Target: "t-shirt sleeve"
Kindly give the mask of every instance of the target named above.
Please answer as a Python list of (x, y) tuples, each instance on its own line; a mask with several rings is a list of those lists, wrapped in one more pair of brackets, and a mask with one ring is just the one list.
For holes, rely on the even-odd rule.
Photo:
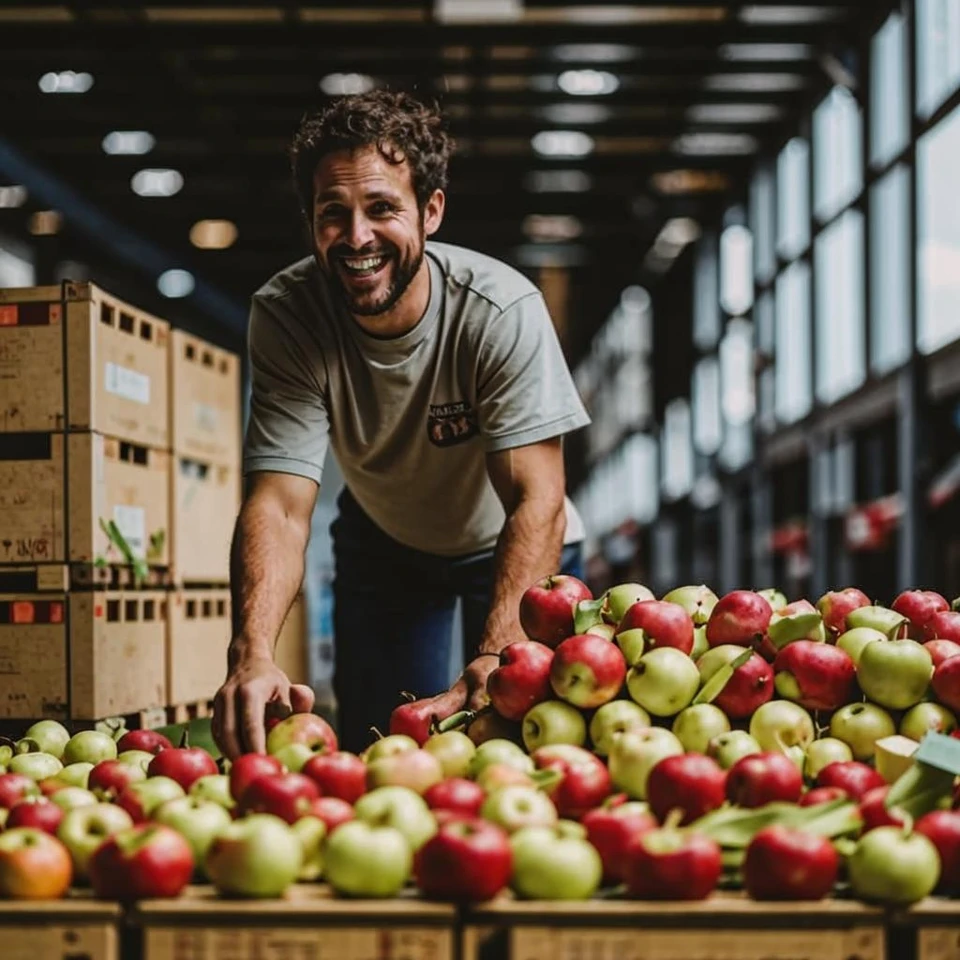
[(296, 332), (295, 322), (285, 315), (284, 306), (274, 301), (255, 297), (251, 309), (248, 338), (251, 384), (250, 412), (244, 446), (244, 474), (264, 471), (288, 473), (306, 477), (320, 484), (328, 443), (328, 419), (322, 380), (323, 367), (318, 348)]
[(515, 302), (487, 325), (479, 354), (477, 386), (478, 421), (487, 451), (492, 452), (528, 445), (573, 431), (589, 424), (590, 420), (574, 384), (545, 304), (539, 293), (532, 293)]

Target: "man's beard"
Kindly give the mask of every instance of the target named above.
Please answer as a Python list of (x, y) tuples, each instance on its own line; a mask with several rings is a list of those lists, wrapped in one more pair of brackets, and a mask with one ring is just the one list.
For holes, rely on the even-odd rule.
[[(395, 250), (389, 252), (390, 261), (385, 268), (394, 270), (385, 296), (377, 302), (370, 302), (365, 295), (360, 301), (354, 298), (337, 268), (333, 265), (325, 271), (331, 279), (350, 313), (357, 316), (378, 316), (388, 312), (396, 305), (406, 291), (421, 267), (424, 255), (424, 245), (422, 242), (413, 255), (404, 259), (399, 259)], [(335, 262), (343, 253), (337, 252), (331, 255), (330, 260)]]

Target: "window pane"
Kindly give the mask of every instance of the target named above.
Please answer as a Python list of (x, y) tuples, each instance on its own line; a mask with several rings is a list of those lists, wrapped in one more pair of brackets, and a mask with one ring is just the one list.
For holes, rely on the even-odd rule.
[(784, 258), (791, 259), (805, 250), (809, 243), (809, 145), (801, 138), (794, 138), (785, 145), (778, 157), (777, 166), (777, 251)]
[(882, 375), (904, 362), (910, 354), (909, 245), (908, 241), (909, 193), (909, 170), (902, 164), (895, 167), (871, 188), (870, 199), (871, 263), (871, 370)]
[(719, 448), (722, 437), (722, 429), (720, 403), (720, 371), (716, 357), (708, 357), (699, 362), (694, 369), (692, 381), (693, 428), (694, 446), (699, 453), (706, 455), (713, 455)]
[(810, 412), (812, 404), (810, 381), (811, 368), (810, 307), (810, 271), (808, 263), (800, 261), (791, 265), (778, 278), (776, 286), (776, 350), (775, 409), (778, 420), (789, 423), (798, 420)]
[(906, 76), (906, 31), (903, 16), (893, 12), (874, 37), (872, 44), (871, 75), (871, 132), (870, 157), (875, 165), (885, 165), (906, 146), (909, 133), (909, 111)]
[(865, 379), (863, 282), (864, 278), (864, 256), (863, 215), (857, 210), (847, 210), (841, 217), (819, 235), (815, 244), (816, 290), (816, 375), (818, 400), (829, 403), (859, 387)]
[(923, 117), (930, 116), (960, 83), (960, 4), (955, 0), (917, 0), (916, 6), (917, 28), (917, 111)]
[(918, 313), (918, 347), (926, 354), (960, 336), (960, 191), (957, 187), (956, 161), (960, 153), (960, 107), (919, 140), (917, 146)]
[(625, 468), (623, 480), (628, 491), (628, 515), (640, 523), (646, 523), (655, 519), (658, 509), (657, 456), (657, 448), (654, 439), (648, 435), (638, 433), (631, 436), (624, 444)]
[(821, 219), (828, 219), (856, 197), (862, 185), (861, 171), (862, 157), (862, 127), (860, 110), (851, 92), (844, 87), (835, 87), (816, 109), (813, 116), (814, 152), (814, 175), (815, 213)]
[(722, 397), (721, 404), (725, 425), (739, 425), (750, 422), (754, 414), (755, 404), (753, 369), (753, 325), (746, 320), (736, 319), (730, 321), (719, 349)]
[(720, 305), (729, 314), (738, 316), (748, 311), (753, 301), (752, 248), (753, 242), (752, 235), (746, 227), (734, 224), (723, 231), (720, 241)]
[(664, 495), (671, 498), (679, 498), (690, 492), (693, 482), (693, 457), (690, 406), (686, 399), (678, 398), (668, 403), (665, 410), (664, 421), (661, 443), (662, 486)]
[(775, 344), (774, 307), (773, 293), (767, 291), (758, 298), (754, 311), (756, 326), (757, 349), (764, 354), (773, 356)]
[(693, 339), (696, 346), (702, 350), (708, 350), (716, 344), (720, 333), (720, 312), (718, 298), (717, 236), (708, 233), (697, 246), (694, 285), (694, 316)]
[(772, 172), (767, 166), (758, 169), (751, 182), (750, 197), (750, 225), (754, 240), (754, 267), (756, 278), (759, 283), (765, 283), (771, 279), (776, 269), (776, 253), (774, 233), (774, 180)]
[(737, 425), (726, 424), (723, 443), (719, 456), (722, 465), (729, 470), (736, 470), (750, 462), (753, 451), (753, 433), (749, 422)]

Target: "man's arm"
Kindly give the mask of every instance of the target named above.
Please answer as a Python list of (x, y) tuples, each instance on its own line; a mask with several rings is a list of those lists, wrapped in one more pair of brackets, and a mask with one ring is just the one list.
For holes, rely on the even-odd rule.
[(313, 480), (289, 474), (265, 472), (250, 474), (247, 493), (237, 521), (231, 553), (231, 584), (233, 619), (233, 634), (228, 653), (228, 677), (215, 699), (214, 732), (221, 750), (229, 757), (265, 749), (264, 711), (268, 703), (278, 702), (295, 711), (309, 710), (313, 702), (307, 688), (291, 686), (287, 677), (273, 662), (273, 650), (281, 627), (304, 578), (304, 558), (318, 486)]

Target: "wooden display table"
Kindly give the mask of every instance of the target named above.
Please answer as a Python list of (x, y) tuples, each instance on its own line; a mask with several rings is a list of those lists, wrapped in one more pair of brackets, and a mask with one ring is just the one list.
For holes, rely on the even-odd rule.
[(93, 900), (89, 895), (77, 894), (66, 899), (46, 901), (22, 901), (0, 900), (0, 956), (5, 960), (110, 960), (120, 960), (120, 927), (122, 912), (118, 904)]

